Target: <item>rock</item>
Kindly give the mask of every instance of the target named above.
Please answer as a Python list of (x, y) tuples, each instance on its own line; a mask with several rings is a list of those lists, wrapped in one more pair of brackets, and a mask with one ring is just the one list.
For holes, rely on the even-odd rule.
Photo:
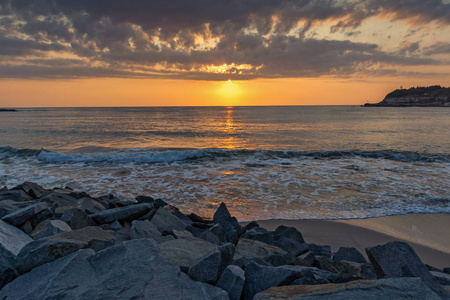
[(13, 265), (9, 260), (5, 258), (0, 254), (0, 290), (5, 285), (10, 282), (14, 280), (18, 275)]
[(91, 198), (85, 197), (84, 198), (78, 199), (77, 202), (77, 207), (79, 208), (88, 214), (92, 214), (100, 212), (106, 210), (106, 208), (99, 202)]
[(124, 207), (121, 207), (105, 210), (92, 215), (91, 216), (94, 221), (100, 224), (110, 223), (114, 221), (131, 220), (129, 221), (136, 219), (145, 214), (149, 212), (153, 207), (151, 204), (146, 203), (142, 204), (138, 204)]
[(25, 224), (20, 227), (21, 230), (28, 235), (32, 234), (33, 228), (30, 221), (27, 221)]
[(331, 247), (327, 245), (325, 246), (313, 244), (308, 244), (309, 251), (311, 251), (314, 255), (315, 256), (321, 256), (331, 258)]
[(253, 221), (249, 223), (243, 228), (245, 233), (245, 231), (248, 231), (254, 228), (259, 227), (259, 224), (255, 221)]
[(266, 230), (262, 228), (258, 227), (254, 227), (253, 229), (249, 230), (239, 237), (242, 238), (256, 240), (263, 242), (267, 244), (272, 245), (274, 242), (274, 234), (273, 232), (269, 232)]
[(231, 300), (240, 300), (241, 298), (243, 288), (245, 280), (245, 273), (242, 269), (237, 266), (233, 265), (229, 265), (223, 272), (218, 282), (217, 282), (216, 286), (226, 291), (230, 299)]
[(147, 220), (144, 221), (134, 220), (131, 227), (130, 234), (130, 238), (133, 239), (151, 238), (155, 240), (156, 242), (161, 243), (165, 241), (167, 241), (167, 237), (163, 237), (155, 225)]
[(301, 233), (294, 227), (287, 227), (282, 225), (277, 228), (276, 229), (274, 233), (275, 235), (274, 237), (276, 241), (282, 237), (287, 238), (296, 241), (300, 244), (306, 243), (305, 242)]
[(218, 244), (226, 243), (227, 241), (227, 234), (226, 232), (220, 224), (215, 224), (210, 228), (207, 230), (212, 233), (216, 236), (217, 236), (219, 242)]
[(236, 247), (235, 259), (238, 259), (242, 257), (253, 258), (261, 258), (267, 261), (274, 256), (283, 256), (288, 254), (287, 252), (275, 246), (272, 246), (262, 242), (255, 240), (244, 239), (240, 239)]
[[(198, 228), (193, 226), (188, 226), (187, 225), (186, 230), (190, 232), (195, 236), (193, 237), (199, 237), (206, 231)], [(218, 237), (213, 234), (212, 233), (208, 231), (208, 233), (214, 235), (216, 238), (218, 244), (219, 242), (219, 241)]]
[(270, 263), (258, 257), (254, 258), (241, 257), (238, 259), (234, 259), (233, 261), (233, 265), (235, 265), (239, 267), (244, 270), (245, 270), (246, 266), (251, 263), (255, 263), (262, 266), (272, 266)]
[(448, 267), (447, 267), (443, 269), (443, 272), (449, 274), (450, 274), (450, 268)]
[(176, 239), (184, 238), (191, 239), (189, 238), (194, 238), (193, 234), (186, 230), (173, 230), (172, 232)]
[(162, 234), (165, 231), (179, 230), (183, 230), (187, 228), (187, 225), (180, 219), (174, 215), (170, 212), (170, 208), (166, 207), (162, 207), (157, 210), (157, 211), (151, 220), (151, 224), (152, 222), (158, 229)]
[(430, 271), (431, 275), (442, 285), (450, 286), (450, 274), (447, 274), (442, 272)]
[(32, 234), (31, 232), (31, 237), (36, 240), (47, 236), (52, 236), (56, 235), (60, 233), (67, 232), (72, 230), (68, 224), (63, 221), (59, 220), (46, 220), (42, 222), (33, 230)]
[(89, 226), (94, 226), (95, 224), (91, 218), (91, 217), (87, 215), (84, 211), (78, 208), (73, 208), (65, 211), (62, 215), (60, 219), (61, 220), (65, 222), (74, 230), (83, 228)]
[(192, 213), (188, 215), (188, 217), (192, 222), (203, 223), (207, 224), (211, 222), (211, 221), (205, 219), (193, 213)]
[(16, 268), (19, 274), (25, 273), (39, 266), (53, 261), (61, 257), (68, 255), (88, 246), (86, 242), (77, 241), (77, 240), (60, 239), (56, 236), (48, 237), (33, 241), (23, 247), (17, 256), (16, 261)]
[(308, 252), (305, 253), (297, 257), (299, 258), (305, 262), (309, 265), (312, 266), (315, 260), (315, 256), (313, 252), (308, 251)]
[(172, 215), (176, 216), (178, 218), (185, 223), (186, 227), (192, 224), (193, 222), (194, 221), (190, 220), (191, 219), (179, 211), (176, 207), (170, 205), (164, 209), (168, 209)]
[(418, 278), (388, 278), (377, 280), (360, 280), (339, 284), (307, 285), (295, 285), (278, 287), (274, 287), (259, 293), (255, 296), (254, 300), (283, 299), (347, 299), (369, 299), (367, 300), (389, 299), (442, 299), (431, 290)]
[(35, 199), (38, 199), (48, 191), (39, 185), (35, 183), (29, 182), (24, 182), (24, 183), (17, 186), (11, 189), (12, 190), (22, 190), (30, 196)]
[(296, 279), (302, 276), (300, 271), (302, 267), (292, 266), (281, 266), (277, 267), (267, 266), (262, 266), (255, 263), (251, 263), (246, 266), (245, 273), (245, 277), (246, 279), (243, 290), (243, 299), (248, 300), (252, 299), (258, 293), (267, 289), (271, 287), (282, 285), (287, 285)]
[(218, 247), (216, 247), (201, 257), (189, 268), (188, 275), (195, 280), (207, 283), (214, 284), (218, 281), (223, 271), (228, 265), (232, 263), (233, 258), (235, 250), (234, 244), (228, 243)]
[(53, 192), (47, 195), (45, 195), (39, 199), (42, 202), (46, 202), (47, 204), (48, 202), (51, 207), (53, 212), (59, 207), (77, 207), (78, 205), (77, 199), (68, 195), (69, 194), (59, 191), (53, 191)]
[(220, 289), (201, 282), (196, 282), (180, 271), (178, 267), (169, 265), (158, 252), (157, 245), (150, 239), (140, 239), (124, 242), (94, 254), (88, 250), (83, 250), (50, 263), (39, 267), (20, 277), (6, 286), (0, 292), (1, 299), (100, 299), (196, 299), (205, 300), (209, 299), (222, 300), (228, 299), (226, 292)]
[(316, 256), (315, 259), (314, 263), (311, 265), (314, 267), (316, 267), (322, 270), (323, 270), (337, 274), (341, 273), (334, 267), (334, 266), (330, 258), (326, 257)]
[(366, 252), (374, 268), (378, 278), (389, 277), (420, 277), (427, 286), (437, 294), (442, 297), (447, 297), (448, 295), (442, 287), (431, 274), (412, 248), (407, 243), (401, 242), (390, 242), (384, 245), (383, 245), (366, 248)]
[(168, 204), (164, 201), (161, 199), (156, 199), (154, 204), (157, 209), (161, 207), (167, 206)]
[(340, 247), (338, 251), (333, 257), (333, 261), (351, 261), (359, 263), (368, 263), (366, 259), (364, 257), (356, 248), (350, 247)]
[(12, 213), (20, 209), (20, 207), (15, 204), (17, 204), (15, 201), (11, 200), (0, 200), (0, 218), (2, 218), (2, 217)]
[(207, 253), (216, 247), (216, 245), (197, 238), (186, 240), (188, 239), (177, 239), (169, 241), (164, 242), (158, 245), (162, 256), (169, 262), (174, 265), (179, 266), (186, 270), (192, 265), (199, 259)]
[[(202, 239), (211, 243), (213, 243), (219, 245), (223, 243), (224, 242), (220, 240), (219, 237), (208, 230), (203, 232), (197, 236)], [(193, 231), (191, 229), (191, 231), (187, 228), (188, 231), (191, 232)]]
[(309, 251), (309, 247), (307, 243), (299, 243), (298, 241), (282, 236), (280, 237), (274, 241), (273, 245), (278, 247), (286, 251), (291, 254), (291, 255), (296, 256), (303, 254)]
[(340, 274), (349, 274), (353, 276), (358, 277), (362, 279), (375, 279), (377, 278), (375, 272), (373, 268), (370, 264), (363, 264), (351, 261), (347, 261), (343, 260), (344, 261), (335, 261), (334, 260), (333, 265)]
[(16, 202), (26, 202), (34, 199), (22, 190), (3, 190), (1, 191), (0, 192), (0, 200), (10, 200)]
[(30, 224), (32, 228), (35, 228), (37, 225), (46, 220), (53, 218), (54, 216), (53, 212), (48, 208), (46, 208), (46, 209), (40, 212), (29, 219)]
[(227, 241), (231, 242), (235, 244), (237, 241), (238, 237), (238, 233), (235, 227), (235, 222), (228, 210), (225, 203), (223, 202), (222, 202), (217, 210), (214, 215), (213, 219), (215, 224), (220, 224), (223, 229), (225, 230), (227, 238)]
[(62, 233), (54, 237), (60, 240), (67, 239), (65, 240), (76, 241), (87, 243), (87, 246), (97, 252), (103, 249), (111, 246), (115, 244), (115, 237), (112, 233), (112, 231), (106, 231), (96, 226), (89, 226), (81, 229), (75, 230), (68, 232)]
[(148, 196), (139, 196), (135, 197), (135, 198), (138, 203), (148, 203), (153, 205), (153, 207), (155, 202), (154, 199), (152, 197)]
[(25, 223), (28, 220), (42, 211), (48, 208), (48, 207), (47, 203), (39, 202), (18, 210), (10, 214), (3, 217), (2, 220), (12, 225), (19, 227)]

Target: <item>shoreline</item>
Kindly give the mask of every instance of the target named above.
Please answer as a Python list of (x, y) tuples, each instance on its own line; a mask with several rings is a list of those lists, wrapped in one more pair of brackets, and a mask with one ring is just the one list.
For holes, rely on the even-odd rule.
[[(330, 245), (333, 252), (335, 252), (341, 247), (354, 247), (366, 256), (365, 248), (386, 243), (392, 241), (401, 241), (406, 242), (411, 245), (424, 263), (439, 268), (449, 267), (450, 263), (450, 236), (446, 224), (450, 224), (450, 214), (439, 213), (433, 214), (424, 213), (426, 214), (412, 214), (360, 219), (332, 220), (302, 219), (304, 220), (287, 220), (281, 219), (259, 220), (257, 222), (260, 226), (268, 230), (272, 230), (281, 225), (297, 228), (302, 234), (306, 242), (324, 245)], [(250, 222), (242, 222), (243, 225)]]

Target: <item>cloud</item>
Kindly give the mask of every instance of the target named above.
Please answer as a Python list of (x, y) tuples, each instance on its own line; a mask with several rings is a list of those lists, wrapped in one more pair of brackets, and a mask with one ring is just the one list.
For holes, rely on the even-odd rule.
[[(0, 0), (0, 77), (25, 77), (35, 76), (44, 78), (65, 77), (152, 77), (218, 80), (229, 77), (240, 79), (287, 77), (307, 77), (328, 75), (347, 76), (354, 74), (390, 74), (391, 66), (434, 65), (440, 63), (432, 55), (445, 53), (445, 45), (436, 45), (422, 48), (426, 57), (420, 57), (419, 42), (406, 40), (395, 50), (385, 51), (375, 41), (367, 42), (331, 39), (317, 36), (317, 27), (327, 25), (331, 33), (341, 33), (348, 39), (356, 39), (365, 33), (358, 29), (364, 21), (374, 17), (387, 18), (391, 20), (405, 20), (409, 24), (421, 24), (434, 22), (443, 26), (450, 26), (450, 5), (438, 0), (402, 0), (398, 1), (376, 0), (247, 0), (127, 0)], [(411, 32), (419, 30), (412, 25)]]

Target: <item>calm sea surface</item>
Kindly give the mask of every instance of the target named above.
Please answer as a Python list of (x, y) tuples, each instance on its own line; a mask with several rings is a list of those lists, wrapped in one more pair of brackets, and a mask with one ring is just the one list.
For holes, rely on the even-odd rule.
[(161, 198), (187, 212), (193, 212), (210, 217), (220, 202), (226, 202), (233, 214), (240, 220), (279, 218), (309, 218), (322, 219), (361, 218), (418, 212), (439, 212), (450, 213), (450, 108), (369, 108), (346, 106), (323, 106), (319, 107), (178, 107), (164, 108), (71, 108), (21, 109), (17, 112), (0, 112), (0, 184), (11, 187), (25, 181), (37, 182), (47, 188), (68, 186), (97, 195), (111, 193), (123, 198), (145, 195)]

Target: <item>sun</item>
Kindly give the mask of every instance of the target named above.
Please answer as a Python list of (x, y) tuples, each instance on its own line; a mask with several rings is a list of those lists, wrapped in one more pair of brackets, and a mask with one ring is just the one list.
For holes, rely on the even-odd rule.
[(228, 83), (232, 83), (231, 79), (228, 79)]
[(230, 79), (226, 80), (228, 81), (223, 81), (219, 85), (217, 91), (218, 95), (225, 106), (226, 105), (234, 105), (239, 102), (239, 101), (241, 97), (241, 88), (239, 82), (235, 82)]

